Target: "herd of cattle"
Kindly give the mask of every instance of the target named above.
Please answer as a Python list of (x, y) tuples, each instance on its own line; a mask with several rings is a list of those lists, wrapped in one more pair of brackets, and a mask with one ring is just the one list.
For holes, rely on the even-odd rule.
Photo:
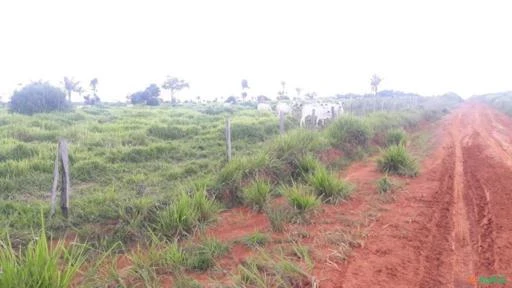
[(341, 102), (305, 103), (295, 103), (291, 104), (280, 102), (276, 104), (274, 109), (269, 103), (260, 103), (256, 106), (258, 111), (267, 112), (274, 112), (279, 116), (282, 112), (284, 115), (292, 113), (295, 111), (300, 112), (300, 127), (308, 126), (305, 124), (310, 123), (316, 127), (325, 125), (326, 121), (337, 117), (343, 114), (344, 112), (343, 106)]

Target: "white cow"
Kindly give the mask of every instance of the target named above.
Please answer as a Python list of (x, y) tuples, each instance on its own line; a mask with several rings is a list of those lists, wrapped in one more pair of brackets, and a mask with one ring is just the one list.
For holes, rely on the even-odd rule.
[(333, 117), (332, 113), (334, 109), (335, 117), (336, 117), (344, 113), (343, 107), (341, 103), (319, 103), (315, 104), (307, 104), (303, 105), (302, 110), (300, 122), (300, 127), (303, 127), (305, 124), (306, 118), (313, 115), (313, 110), (315, 111), (316, 121), (315, 126), (318, 126), (320, 123), (325, 124), (325, 120), (334, 118)]
[(257, 108), (258, 111), (267, 111), (271, 112), (272, 110), (271, 106), (269, 105), (271, 104), (263, 103), (258, 103)]
[(292, 109), (290, 105), (286, 103), (281, 102), (276, 105), (276, 110), (278, 117), (282, 111), (283, 113), (284, 114), (288, 114), (292, 112)]

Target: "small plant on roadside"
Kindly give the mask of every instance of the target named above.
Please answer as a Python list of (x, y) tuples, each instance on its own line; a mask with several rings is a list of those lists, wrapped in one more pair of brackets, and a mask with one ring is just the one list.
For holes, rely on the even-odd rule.
[(305, 214), (308, 212), (312, 211), (319, 206), (321, 202), (317, 196), (312, 193), (308, 187), (301, 185), (294, 184), (293, 186), (285, 186), (281, 189), (283, 190), (282, 194), (286, 196), (290, 205), (296, 209), (299, 214)]
[(380, 171), (384, 173), (387, 173), (413, 177), (417, 176), (419, 172), (418, 167), (415, 161), (409, 154), (404, 146), (400, 145), (394, 145), (387, 148), (384, 152), (381, 158), (377, 160), (377, 164)]
[(271, 192), (271, 185), (267, 181), (256, 179), (247, 187), (243, 188), (243, 194), (244, 202), (258, 211), (262, 211), (265, 206), (270, 198)]
[(349, 184), (339, 179), (331, 173), (326, 169), (322, 167), (321, 169), (318, 169), (312, 174), (308, 177), (308, 183), (314, 188), (315, 192), (323, 201), (331, 203), (337, 203), (339, 200), (347, 198), (350, 194), (351, 188)]
[(57, 244), (50, 245), (47, 240), (44, 225), (38, 237), (36, 237), (24, 249), (19, 251), (12, 247), (10, 240), (5, 241), (0, 241), (0, 287), (18, 287), (65, 288), (70, 287), (71, 283), (86, 259), (85, 246), (80, 246), (74, 243), (67, 248), (63, 241), (58, 241)]
[(238, 274), (236, 278), (237, 287), (255, 287), (259, 288), (274, 287), (292, 288), (295, 287), (311, 287), (310, 276), (297, 264), (288, 260), (281, 256), (274, 260), (268, 255), (264, 253), (257, 254), (257, 256), (250, 258), (238, 267)]
[(264, 246), (269, 240), (270, 240), (268, 235), (264, 234), (260, 232), (256, 232), (252, 234), (247, 236), (242, 239), (242, 243), (249, 247), (254, 247), (252, 248)]
[(286, 223), (290, 222), (293, 213), (292, 208), (287, 205), (274, 205), (265, 207), (265, 213), (271, 225), (272, 231), (276, 232), (280, 232), (284, 231)]
[(321, 167), (321, 163), (312, 155), (311, 154), (307, 154), (307, 155), (297, 160), (298, 171), (302, 177), (306, 177), (314, 172)]
[(386, 174), (385, 176), (381, 177), (377, 182), (377, 189), (379, 193), (379, 194), (383, 194), (387, 193), (391, 191), (393, 187), (393, 184), (390, 179)]
[(190, 246), (185, 248), (185, 255), (186, 259), (185, 263), (186, 267), (192, 270), (201, 271), (205, 271), (214, 266), (215, 264), (215, 258), (223, 255), (229, 251), (229, 247), (216, 239), (208, 238), (203, 240), (200, 244), (194, 244)]
[(386, 139), (387, 146), (398, 145), (404, 145), (406, 140), (406, 136), (407, 136), (404, 130), (402, 129), (390, 129), (392, 130), (388, 131)]

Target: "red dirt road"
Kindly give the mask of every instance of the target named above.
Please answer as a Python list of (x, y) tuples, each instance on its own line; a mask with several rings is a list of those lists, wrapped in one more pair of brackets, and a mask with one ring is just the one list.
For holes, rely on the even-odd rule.
[(512, 119), (482, 104), (466, 103), (439, 123), (438, 134), (439, 147), (423, 162), (421, 175), (406, 186), (402, 195), (376, 222), (373, 226), (363, 248), (355, 249), (342, 273), (326, 282), (326, 287), (477, 287), (479, 277), (501, 275), (507, 279), (507, 284), (483, 285), (479, 287), (512, 287)]

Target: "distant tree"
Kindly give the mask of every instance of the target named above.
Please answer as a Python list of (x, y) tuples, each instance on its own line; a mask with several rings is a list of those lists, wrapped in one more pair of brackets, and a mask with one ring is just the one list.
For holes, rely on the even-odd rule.
[(97, 95), (97, 90), (98, 80), (97, 78), (93, 78), (90, 82), (90, 86), (93, 91), (93, 94), (96, 95)]
[(162, 88), (165, 89), (170, 90), (171, 96), (171, 103), (175, 104), (177, 102), (176, 99), (175, 94), (179, 91), (185, 88), (189, 88), (189, 83), (188, 83), (183, 80), (173, 77), (167, 76), (167, 80), (163, 83)]
[(246, 89), (250, 89), (248, 85), (248, 81), (246, 79), (242, 79), (241, 83), (242, 89), (242, 91), (241, 96), (244, 102), (245, 102), (246, 99), (248, 94), (247, 95)]
[(301, 93), (302, 89), (301, 88), (297, 88), (295, 89), (297, 94), (297, 98), (300, 98)]
[(316, 98), (317, 95), (316, 92), (308, 92), (310, 93), (306, 93), (304, 96), (307, 98), (312, 100), (312, 99)]
[(375, 95), (376, 97), (378, 93), (378, 87), (382, 79), (375, 74), (374, 74), (371, 79), (371, 88)]
[(223, 102), (228, 103), (235, 104), (237, 103), (236, 98), (235, 96), (230, 96)]
[(94, 95), (92, 96), (88, 94), (84, 96), (84, 104), (89, 105), (95, 105), (100, 103), (101, 102), (99, 97), (96, 95)]
[(160, 88), (155, 84), (151, 84), (143, 91), (139, 91), (134, 93), (130, 96), (130, 100), (132, 104), (145, 104), (151, 106), (156, 106), (160, 105), (160, 99), (158, 98), (160, 95)]
[(64, 86), (68, 96), (68, 101), (71, 102), (71, 94), (72, 92), (76, 92), (78, 87), (79, 87), (79, 81), (77, 81), (75, 82), (72, 78), (64, 77)]
[(249, 89), (251, 88), (248, 86), (248, 81), (246, 79), (242, 79), (241, 83), (242, 89), (242, 90)]
[(287, 97), (286, 87), (286, 83), (285, 81), (281, 81), (281, 84), (282, 88), (279, 92), (278, 90), (278, 100), (290, 99), (288, 98), (290, 97)]
[(375, 74), (371, 77), (370, 85), (371, 85), (372, 92), (373, 91), (375, 96), (375, 100), (374, 111), (376, 110), (377, 103), (378, 87), (382, 79)]
[(9, 110), (13, 112), (29, 115), (36, 113), (42, 113), (54, 111), (63, 111), (68, 110), (70, 106), (66, 99), (66, 94), (60, 89), (49, 84), (50, 83), (40, 81), (31, 83), (23, 87), (19, 91), (15, 91), (9, 104)]
[(78, 86), (78, 88), (77, 86), (75, 90), (79, 95), (81, 99), (83, 92), (85, 92), (84, 88), (81, 86)]

